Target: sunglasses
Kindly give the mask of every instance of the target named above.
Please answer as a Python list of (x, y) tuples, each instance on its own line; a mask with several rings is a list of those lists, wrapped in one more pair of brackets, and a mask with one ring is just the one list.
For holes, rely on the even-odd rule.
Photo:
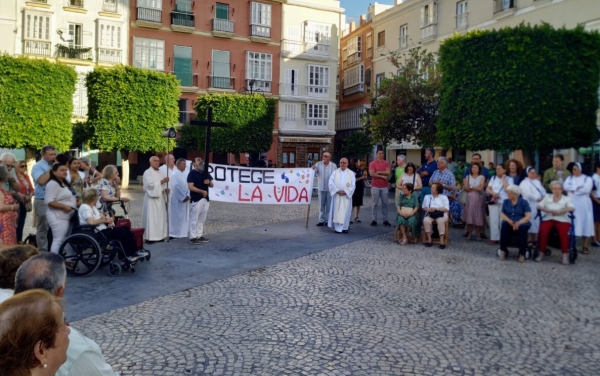
[(18, 166), (21, 168), (26, 168), (26, 165), (20, 165), (22, 166)]

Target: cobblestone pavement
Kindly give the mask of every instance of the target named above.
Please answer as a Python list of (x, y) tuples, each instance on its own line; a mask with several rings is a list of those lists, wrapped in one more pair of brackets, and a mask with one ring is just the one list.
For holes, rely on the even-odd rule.
[(391, 233), (348, 244), (279, 264), (260, 269), (71, 323), (100, 344), (108, 361), (123, 375), (571, 375), (600, 375), (600, 342), (600, 252), (585, 256), (574, 266), (561, 266), (557, 252), (543, 262), (518, 264), (513, 256), (509, 261), (499, 262), (494, 255), (495, 249), (482, 243), (466, 241), (454, 230), (450, 247), (444, 251), (419, 245), (400, 246), (391, 242)]

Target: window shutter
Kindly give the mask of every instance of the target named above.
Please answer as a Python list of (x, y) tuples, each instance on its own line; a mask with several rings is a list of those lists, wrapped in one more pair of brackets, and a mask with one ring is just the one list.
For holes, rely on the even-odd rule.
[(300, 41), (299, 32), (299, 28), (296, 26), (288, 26), (287, 33), (287, 37), (289, 40), (296, 41)]
[(258, 4), (254, 2), (252, 2), (251, 5), (251, 21), (250, 19), (251, 24), (257, 24), (257, 12)]
[(184, 46), (174, 46), (174, 70), (177, 77), (181, 82), (181, 86), (192, 86), (192, 64), (191, 60), (192, 54), (192, 48)]
[(436, 2), (434, 2), (431, 7), (431, 23), (437, 23), (437, 9), (438, 3)]

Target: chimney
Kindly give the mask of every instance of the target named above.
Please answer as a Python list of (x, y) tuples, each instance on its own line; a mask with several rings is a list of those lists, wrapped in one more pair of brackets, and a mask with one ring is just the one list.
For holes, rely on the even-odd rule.
[(366, 22), (366, 17), (365, 15), (361, 15), (360, 18), (360, 26), (363, 26)]
[(356, 24), (355, 22), (351, 22), (350, 25), (350, 33), (351, 33), (356, 30)]

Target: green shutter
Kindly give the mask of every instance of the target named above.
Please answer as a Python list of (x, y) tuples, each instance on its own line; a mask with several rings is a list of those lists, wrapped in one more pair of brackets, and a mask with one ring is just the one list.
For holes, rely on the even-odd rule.
[(183, 46), (174, 46), (174, 71), (176, 76), (181, 82), (181, 86), (192, 86), (192, 48)]
[(229, 9), (229, 5), (227, 4), (221, 3), (217, 3), (216, 6), (216, 17), (217, 19), (221, 19), (228, 20)]

